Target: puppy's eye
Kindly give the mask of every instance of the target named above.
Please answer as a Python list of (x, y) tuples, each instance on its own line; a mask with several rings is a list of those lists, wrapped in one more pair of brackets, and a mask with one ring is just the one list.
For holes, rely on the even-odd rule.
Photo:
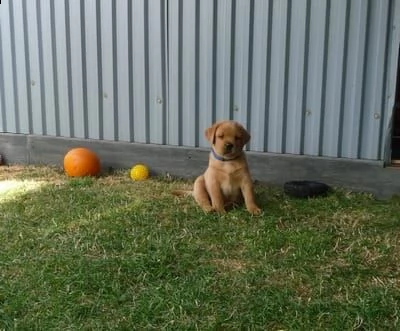
[(224, 135), (222, 134), (220, 134), (216, 136), (220, 139), (223, 139), (224, 137)]
[(243, 139), (239, 136), (235, 136), (235, 140), (238, 141), (236, 140), (240, 140)]

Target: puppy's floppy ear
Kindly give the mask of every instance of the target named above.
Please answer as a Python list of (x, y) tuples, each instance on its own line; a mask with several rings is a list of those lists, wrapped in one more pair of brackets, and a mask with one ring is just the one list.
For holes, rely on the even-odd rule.
[(210, 127), (205, 130), (205, 135), (206, 139), (211, 143), (209, 144), (214, 144), (215, 142), (215, 134), (218, 127), (220, 123), (218, 122), (216, 123), (215, 123)]
[(245, 145), (249, 142), (251, 137), (247, 130), (242, 126), (240, 124), (240, 129), (242, 133), (242, 137), (243, 145)]

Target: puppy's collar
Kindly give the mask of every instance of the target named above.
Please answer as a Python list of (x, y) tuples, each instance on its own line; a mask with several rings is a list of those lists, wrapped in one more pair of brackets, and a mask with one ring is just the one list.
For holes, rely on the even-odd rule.
[(217, 154), (213, 148), (211, 148), (211, 152), (214, 158), (219, 161), (231, 161), (236, 159), (241, 156), (241, 153), (238, 155), (232, 158), (226, 158), (223, 156)]

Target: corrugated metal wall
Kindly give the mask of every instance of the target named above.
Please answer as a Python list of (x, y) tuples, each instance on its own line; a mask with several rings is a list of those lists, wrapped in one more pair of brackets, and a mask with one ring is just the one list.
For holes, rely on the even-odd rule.
[(191, 146), (208, 146), (202, 133), (214, 120), (231, 118), (240, 121), (251, 130), (252, 139), (249, 149), (255, 151), (371, 159), (382, 159), (394, 98), (400, 23), (400, 0), (147, 0), (71, 0), (67, 1), (41, 0), (3, 0), (0, 9), (0, 131), (6, 132)]

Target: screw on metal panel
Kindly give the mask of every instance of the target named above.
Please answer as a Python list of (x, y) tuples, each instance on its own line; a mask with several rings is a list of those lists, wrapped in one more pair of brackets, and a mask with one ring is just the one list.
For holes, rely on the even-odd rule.
[(103, 95), (104, 98), (108, 98), (108, 94), (105, 92)]
[(239, 107), (236, 105), (235, 105), (233, 110), (236, 112), (240, 111), (239, 110)]
[(374, 114), (374, 119), (380, 119), (381, 116), (379, 115), (381, 114), (375, 113)]
[(156, 102), (158, 104), (162, 104), (163, 101), (161, 97), (157, 97)]
[(31, 80), (31, 85), (34, 86), (36, 85), (36, 82), (33, 80)]
[(306, 110), (305, 114), (308, 116), (310, 116), (312, 112), (310, 111), (312, 110)]

